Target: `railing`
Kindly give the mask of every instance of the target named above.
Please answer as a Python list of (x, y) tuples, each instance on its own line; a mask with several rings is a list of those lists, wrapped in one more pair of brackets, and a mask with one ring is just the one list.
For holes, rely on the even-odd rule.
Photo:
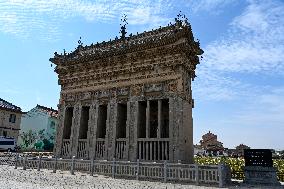
[[(167, 181), (190, 182), (198, 184), (217, 184), (220, 186), (224, 184), (227, 176), (224, 176), (224, 168), (220, 168), (224, 165), (203, 165), (191, 164), (169, 163), (165, 160), (163, 163), (147, 162), (140, 162), (139, 160), (136, 162), (122, 161), (88, 160), (70, 159), (40, 158), (38, 157), (16, 156), (16, 154), (0, 154), (0, 165), (8, 165), (18, 167), (22, 167), (25, 169), (46, 169), (55, 171), (58, 170), (72, 171), (88, 172), (92, 175), (97, 174), (105, 175), (114, 177), (129, 178), (135, 178), (141, 180), (160, 180)], [(243, 172), (232, 172), (230, 178), (241, 180), (244, 178)], [(278, 181), (284, 181), (284, 173), (277, 172)]]
[(177, 180), (186, 181), (188, 180), (192, 182), (196, 181), (196, 176), (195, 172), (198, 171), (197, 166), (195, 165), (189, 164), (191, 165), (183, 164), (168, 164), (168, 176), (169, 180)]
[(124, 138), (119, 138), (121, 139), (116, 139), (115, 152), (115, 158), (118, 159), (124, 160), (127, 159), (127, 155), (126, 152), (127, 154), (126, 145), (126, 139)]
[(109, 161), (94, 161), (94, 173), (104, 175), (111, 176), (112, 174), (113, 167), (113, 163)]
[(90, 172), (91, 168), (90, 170), (90, 160), (86, 160), (80, 161), (82, 160), (75, 160), (79, 162), (77, 163), (78, 162), (74, 163), (74, 169), (76, 170), (80, 170), (82, 172)]
[(165, 139), (163, 138), (159, 139), (155, 139), (147, 138), (149, 139), (143, 138), (144, 139), (139, 138), (138, 141), (138, 156), (137, 158), (141, 160), (152, 161), (158, 160), (156, 161), (163, 160), (169, 160), (169, 139)]
[(193, 164), (169, 163), (165, 160), (163, 163), (147, 162), (141, 162), (138, 160), (137, 162), (121, 161), (90, 160), (74, 159), (66, 159), (44, 158), (39, 157), (35, 158), (23, 157), (12, 155), (13, 156), (0, 157), (0, 164), (5, 164), (17, 167), (23, 167), (23, 169), (47, 169), (55, 171), (58, 170), (69, 170), (72, 175), (75, 171), (88, 172), (92, 175), (97, 174), (123, 178), (130, 178), (140, 180), (174, 181), (201, 184), (214, 184), (220, 187), (224, 186), (227, 178), (223, 178), (225, 174), (221, 171), (225, 168), (221, 168), (226, 165), (221, 165), (204, 166)]
[(115, 173), (116, 177), (120, 177), (124, 178), (126, 177), (133, 178), (136, 174), (137, 169), (136, 171), (137, 163), (135, 162), (121, 161), (117, 163), (115, 163)]
[(95, 159), (104, 159), (105, 151), (105, 139), (103, 138), (98, 138), (96, 139), (95, 154)]
[(15, 155), (4, 154), (0, 154), (0, 164), (3, 165), (14, 165), (15, 161)]
[(199, 176), (198, 174), (199, 180), (200, 182), (207, 183), (212, 183), (216, 181), (217, 180), (219, 180), (218, 170), (213, 166), (207, 165), (208, 166), (202, 165), (204, 166), (198, 166)]
[(145, 162), (141, 162), (139, 166), (139, 178), (145, 179), (158, 180), (162, 180), (165, 178), (163, 177), (168, 177), (168, 174), (165, 174), (164, 169), (164, 164), (162, 163), (157, 163)]
[(66, 158), (70, 157), (71, 146), (70, 143), (70, 139), (63, 139), (62, 148), (62, 152), (61, 153), (62, 157), (68, 157)]
[(80, 158), (84, 159), (88, 158), (87, 143), (87, 139), (80, 139), (78, 140), (78, 144), (77, 157)]

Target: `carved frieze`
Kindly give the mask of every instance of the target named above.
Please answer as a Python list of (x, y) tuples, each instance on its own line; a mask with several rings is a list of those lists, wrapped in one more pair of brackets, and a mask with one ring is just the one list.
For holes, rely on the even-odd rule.
[(95, 93), (95, 97), (98, 98), (108, 98), (110, 93), (109, 90), (99, 90), (101, 91), (96, 91)]
[(66, 94), (64, 96), (64, 100), (67, 101), (75, 101), (76, 99), (76, 95), (71, 93)]
[(177, 90), (178, 82), (176, 81), (172, 81), (168, 83), (168, 91), (171, 92), (177, 92)]
[(138, 96), (142, 95), (142, 91), (143, 85), (132, 85), (131, 88), (131, 95), (134, 96)]
[(163, 86), (165, 86), (161, 83), (157, 83), (159, 84), (145, 84), (144, 87), (144, 92), (162, 92), (163, 90)]
[(79, 99), (84, 100), (90, 100), (91, 98), (91, 92), (84, 92), (86, 93), (82, 93), (80, 97), (82, 97)]
[(123, 88), (117, 88), (116, 92), (117, 96), (125, 96), (129, 95), (129, 87), (125, 87)]

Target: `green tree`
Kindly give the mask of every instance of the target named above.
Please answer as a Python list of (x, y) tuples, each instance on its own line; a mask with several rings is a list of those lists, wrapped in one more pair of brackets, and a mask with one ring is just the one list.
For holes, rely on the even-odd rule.
[(36, 134), (31, 130), (30, 130), (26, 132), (24, 132), (21, 134), (20, 135), (21, 138), (23, 142), (23, 146), (24, 148), (28, 148), (30, 146), (35, 142), (36, 138)]
[(43, 145), (44, 143), (43, 149), (48, 151), (52, 151), (54, 146), (54, 144), (47, 139), (43, 139)]

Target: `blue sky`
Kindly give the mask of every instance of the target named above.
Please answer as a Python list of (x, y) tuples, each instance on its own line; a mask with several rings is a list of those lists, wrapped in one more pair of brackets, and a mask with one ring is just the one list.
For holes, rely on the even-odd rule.
[(80, 35), (84, 44), (91, 44), (119, 36), (119, 25), (121, 16), (126, 13), (128, 17), (128, 34), (139, 32), (166, 25), (173, 20), (180, 10), (187, 16), (192, 26), (195, 38), (200, 40), (201, 46), (204, 51), (203, 59), (197, 67), (197, 77), (193, 83), (193, 93), (195, 101), (194, 115), (194, 143), (198, 143), (202, 135), (210, 130), (216, 134), (225, 147), (234, 147), (241, 143), (248, 145), (254, 148), (267, 148), (284, 149), (284, 20), (284, 1), (280, 0), (188, 0), (170, 1), (132, 0), (114, 1), (92, 0), (0, 0), (0, 55), (1, 59), (0, 90), (0, 97), (9, 101), (27, 111), (39, 104), (51, 107), (56, 107), (59, 97), (60, 88), (57, 84), (57, 76), (50, 64), (49, 59), (55, 51), (62, 53), (65, 48), (67, 52), (76, 49)]

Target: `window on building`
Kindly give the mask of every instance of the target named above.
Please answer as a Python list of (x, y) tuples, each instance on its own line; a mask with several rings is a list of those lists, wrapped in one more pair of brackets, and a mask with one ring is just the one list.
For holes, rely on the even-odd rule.
[(7, 131), (3, 131), (3, 136), (6, 137), (7, 137)]
[(88, 127), (89, 115), (89, 111), (90, 107), (88, 106), (84, 106), (82, 107), (81, 116), (80, 124), (79, 133), (79, 139), (87, 139)]
[(97, 134), (97, 138), (105, 138), (106, 133), (106, 129), (107, 113), (107, 107), (108, 109), (107, 105), (99, 105), (98, 114), (98, 121), (97, 132), (96, 130)]
[(70, 139), (71, 133), (72, 122), (73, 116), (73, 109), (75, 108), (71, 107), (67, 107), (65, 113), (64, 125), (63, 138), (66, 139)]
[(14, 123), (16, 122), (16, 115), (15, 114), (10, 114), (9, 121), (9, 122)]
[(14, 145), (14, 141), (0, 141), (0, 145)]
[(137, 130), (138, 138), (146, 138), (146, 112), (147, 102), (145, 101), (139, 101), (138, 104), (138, 128)]
[(119, 103), (117, 107), (117, 122), (116, 137), (119, 138), (126, 138), (126, 128), (127, 112), (127, 104), (123, 104)]

